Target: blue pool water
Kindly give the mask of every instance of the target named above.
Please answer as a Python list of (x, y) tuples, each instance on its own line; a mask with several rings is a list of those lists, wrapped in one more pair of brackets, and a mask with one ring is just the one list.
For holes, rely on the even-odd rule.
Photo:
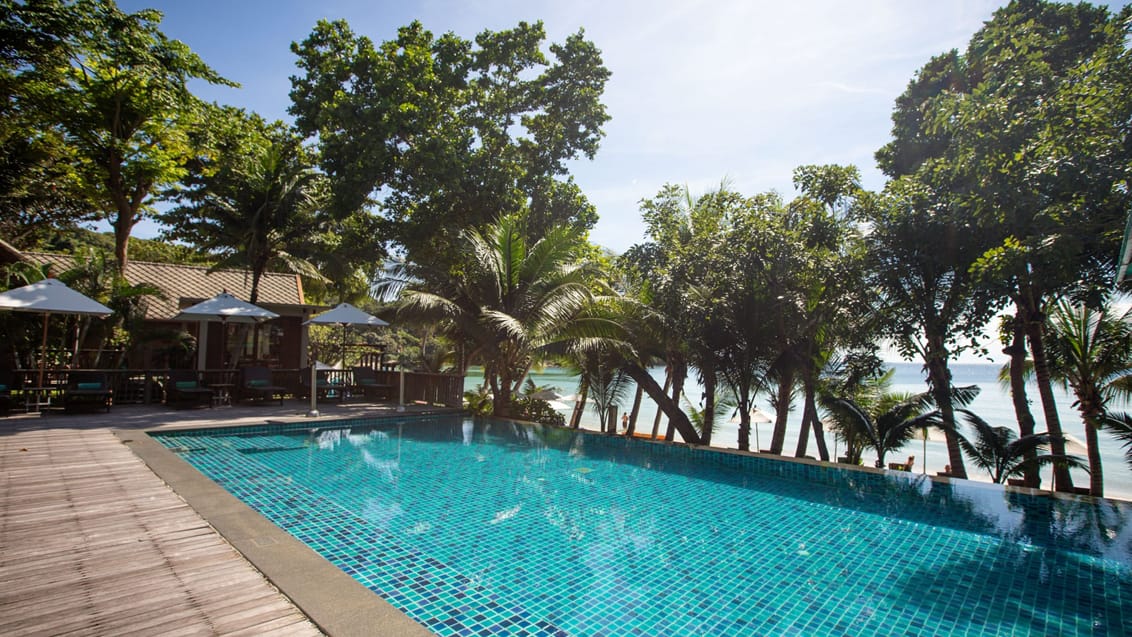
[(299, 425), (274, 425), (152, 434), (161, 442), (239, 498), (432, 631), (442, 635), (882, 635), (1132, 635), (1132, 504), (1029, 497), (983, 483), (941, 484), (903, 471), (882, 475), (511, 423), (436, 416), (336, 423), (313, 430)]

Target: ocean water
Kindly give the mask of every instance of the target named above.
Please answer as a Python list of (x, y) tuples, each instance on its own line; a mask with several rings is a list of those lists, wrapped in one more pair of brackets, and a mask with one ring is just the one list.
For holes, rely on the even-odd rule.
[[(956, 386), (978, 385), (980, 393), (969, 409), (991, 424), (1016, 428), (1016, 420), (1009, 392), (998, 384), (999, 365), (990, 364), (952, 364), (951, 369)], [(1120, 442), (1103, 431), (1099, 434), (1105, 480), (1105, 496), (1132, 500), (1132, 473)], [(890, 453), (885, 461), (904, 461), (909, 454), (916, 457), (913, 469), (917, 474), (941, 472), (949, 462), (945, 444), (941, 441), (916, 441), (910, 442), (903, 450)], [(927, 389), (926, 377), (919, 363), (889, 363), (894, 372), (891, 390), (898, 392), (921, 392)], [(1083, 442), (1085, 438), (1083, 421), (1073, 406), (1074, 398), (1061, 387), (1055, 385), (1054, 390), (1062, 430)], [(547, 368), (530, 374), (536, 384), (551, 386), (560, 394), (570, 399), (578, 390), (578, 377), (561, 368)], [(724, 422), (717, 424), (713, 437), (713, 447), (738, 448), (738, 423)], [(799, 397), (790, 418), (783, 450), (786, 455), (794, 455), (801, 415), (801, 402)], [(638, 431), (650, 431), (657, 412), (656, 406), (645, 394), (636, 427)], [(1037, 430), (1045, 431), (1045, 422), (1036, 385), (1031, 383), (1027, 390)], [(765, 423), (752, 428), (752, 448), (767, 448), (773, 425)], [(591, 401), (583, 414), (582, 427), (600, 430), (600, 420)], [(471, 390), (483, 383), (482, 374), (473, 367), (465, 381), (465, 390)], [(696, 403), (703, 389), (691, 377), (685, 387), (685, 394)], [(1087, 487), (1089, 475), (1083, 471), (1073, 470), (1074, 485)], [(967, 469), (970, 479), (989, 481), (989, 477), (968, 463)], [(758, 396), (756, 407), (773, 416), (768, 396)], [(631, 381), (622, 413), (630, 410), (636, 387)], [(661, 386), (664, 381), (664, 369), (657, 366), (649, 371)], [(827, 443), (833, 456), (838, 445), (834, 437), (827, 433)], [(569, 418), (573, 403), (564, 399), (562, 412)], [(1049, 469), (1043, 472), (1043, 487), (1050, 487)], [(812, 437), (806, 454), (817, 456)], [(863, 457), (864, 464), (871, 464), (875, 457), (868, 452)], [(662, 436), (667, 422), (662, 415), (660, 430)], [(1083, 449), (1078, 455), (1085, 460)]]

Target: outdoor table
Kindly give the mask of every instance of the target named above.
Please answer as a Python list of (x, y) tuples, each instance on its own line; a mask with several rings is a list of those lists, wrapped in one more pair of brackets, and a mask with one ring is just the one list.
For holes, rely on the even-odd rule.
[(212, 383), (207, 386), (215, 391), (212, 398), (214, 406), (227, 405), (231, 406), (231, 393), (236, 385), (229, 383)]
[(50, 408), (52, 401), (52, 395), (58, 388), (54, 386), (44, 386), (40, 387), (27, 387), (23, 388), (25, 404), (25, 413), (41, 412), (46, 408)]

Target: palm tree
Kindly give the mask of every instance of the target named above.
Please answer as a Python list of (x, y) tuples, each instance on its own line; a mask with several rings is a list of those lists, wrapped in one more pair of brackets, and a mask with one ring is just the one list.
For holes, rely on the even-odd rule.
[(1120, 315), (1113, 315), (1107, 305), (1097, 310), (1062, 299), (1058, 302), (1049, 318), (1049, 331), (1046, 338), (1046, 351), (1052, 378), (1071, 388), (1077, 400), (1076, 405), (1084, 423), (1090, 476), (1090, 495), (1103, 497), (1103, 478), (1098, 436), (1102, 416), (1112, 398), (1132, 396), (1132, 326), (1128, 323), (1132, 316), (1132, 309)]
[(616, 420), (610, 421), (610, 411), (615, 410), (626, 403), (630, 386), (632, 382), (624, 370), (620, 367), (618, 358), (615, 353), (601, 350), (594, 351), (590, 350), (578, 357), (579, 368), (584, 379), (588, 400), (592, 400), (602, 430), (612, 434), (617, 432)]
[(259, 129), (248, 134), (250, 139), (228, 158), (222, 158), (216, 167), (202, 174), (192, 188), (179, 196), (185, 202), (160, 217), (169, 227), (167, 238), (183, 240), (219, 258), (213, 269), (244, 268), (252, 275), (248, 302), (257, 303), (260, 279), (269, 266), (282, 265), (294, 272), (316, 279), (324, 279), (314, 266), (294, 254), (294, 249), (319, 231), (321, 208), (326, 198), (325, 178), (313, 168), (314, 162), (297, 137), (288, 131), (269, 127), (253, 117), (248, 125)]
[[(707, 401), (703, 408), (699, 408), (684, 396), (683, 400), (685, 409), (693, 426), (703, 439), (710, 435), (709, 428), (715, 428), (729, 416), (737, 407), (737, 403), (732, 396), (724, 395), (713, 401)], [(709, 417), (707, 410), (709, 404), (713, 410)]]
[(579, 258), (584, 240), (579, 230), (569, 227), (555, 228), (536, 241), (530, 241), (524, 232), (525, 213), (503, 216), (482, 231), (474, 229), (463, 230), (456, 268), (449, 272), (425, 272), (418, 289), (406, 290), (397, 313), (401, 318), (434, 321), (450, 335), (469, 339), (474, 349), (473, 355), (483, 362), (485, 378), (494, 397), (493, 413), (498, 416), (510, 416), (512, 399), (537, 358), (576, 339), (608, 336), (616, 332), (617, 325), (606, 318), (587, 315), (598, 299), (593, 290), (603, 290), (601, 272), (593, 262)]
[(1011, 428), (1000, 426), (992, 426), (975, 414), (965, 409), (957, 409), (974, 431), (974, 441), (958, 434), (959, 443), (970, 459), (975, 465), (988, 471), (993, 482), (1000, 484), (1010, 478), (1022, 476), (1031, 465), (1039, 467), (1048, 464), (1061, 463), (1073, 467), (1085, 467), (1084, 463), (1074, 456), (1038, 453), (1050, 445), (1054, 435), (1047, 433), (1032, 434), (1019, 437)]
[(848, 430), (855, 440), (863, 440), (866, 447), (874, 450), (878, 455), (875, 466), (882, 469), (885, 465), (885, 458), (888, 453), (899, 449), (913, 439), (918, 430), (928, 426), (940, 426), (939, 413), (935, 411), (924, 413), (931, 403), (931, 397), (929, 393), (913, 394), (890, 393), (881, 397), (874, 408), (870, 409), (849, 398), (823, 397), (823, 405), (831, 414), (840, 429)]

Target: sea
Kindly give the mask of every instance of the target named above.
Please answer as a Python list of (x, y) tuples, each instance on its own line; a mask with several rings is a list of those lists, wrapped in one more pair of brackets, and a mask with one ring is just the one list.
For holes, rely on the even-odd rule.
[[(1016, 418), (1008, 390), (998, 382), (999, 364), (951, 364), (955, 386), (979, 386), (979, 395), (968, 408), (990, 424), (1016, 428)], [(1099, 433), (1106, 497), (1132, 500), (1132, 472), (1120, 442), (1103, 430)], [(914, 439), (902, 450), (891, 452), (886, 456), (886, 462), (903, 462), (910, 454), (915, 456), (913, 471), (919, 473), (943, 472), (949, 461), (945, 443), (931, 435), (929, 440)], [(580, 378), (564, 368), (547, 367), (531, 373), (530, 378), (538, 386), (548, 386), (563, 397), (556, 401), (556, 408), (569, 419)], [(1065, 388), (1055, 385), (1054, 390), (1060, 422), (1064, 432), (1083, 446), (1085, 441), (1084, 424), (1074, 405), (1075, 400)], [(927, 390), (926, 375), (920, 363), (888, 363), (893, 372), (891, 391), (916, 393)], [(722, 419), (713, 432), (712, 445), (723, 448), (738, 448), (738, 417)], [(783, 454), (795, 455), (802, 405), (799, 396), (790, 415)], [(637, 431), (651, 431), (658, 408), (645, 394), (636, 425)], [(1045, 430), (1045, 422), (1036, 384), (1029, 383), (1027, 393), (1038, 432)], [(753, 426), (751, 441), (753, 449), (768, 448), (773, 424), (764, 422)], [(600, 418), (595, 405), (589, 401), (581, 421), (582, 428), (600, 430)], [(465, 378), (465, 391), (471, 391), (483, 383), (482, 371), (472, 367)], [(693, 373), (686, 384), (685, 393), (693, 404), (699, 405), (702, 388), (696, 384)], [(759, 395), (755, 407), (772, 417), (774, 413), (768, 395)], [(618, 410), (623, 413), (630, 410), (636, 387), (630, 380), (624, 404)], [(990, 477), (967, 461), (967, 471), (971, 479), (989, 481)], [(827, 431), (826, 440), (832, 457), (843, 451), (832, 434)], [(1082, 470), (1073, 470), (1074, 485), (1087, 487), (1089, 476)], [(660, 385), (664, 382), (664, 367), (653, 367), (650, 372)], [(1069, 450), (1086, 461), (1084, 448), (1071, 443)], [(862, 458), (866, 465), (872, 465), (876, 455), (866, 450)], [(1050, 470), (1043, 470), (1043, 489), (1051, 486)], [(811, 436), (806, 454), (816, 457), (817, 452)], [(662, 437), (667, 421), (662, 415), (660, 429)], [(1116, 409), (1127, 410), (1129, 405), (1118, 405)]]

